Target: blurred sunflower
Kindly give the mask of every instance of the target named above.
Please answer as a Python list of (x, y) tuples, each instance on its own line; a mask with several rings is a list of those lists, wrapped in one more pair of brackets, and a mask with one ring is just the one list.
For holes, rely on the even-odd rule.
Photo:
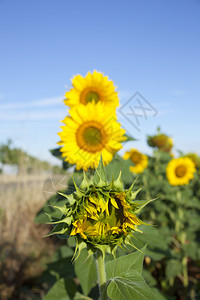
[(189, 157), (194, 163), (196, 168), (200, 168), (200, 157), (195, 153), (188, 153), (184, 156), (187, 157)]
[(153, 147), (157, 147), (158, 149), (163, 151), (166, 152), (170, 152), (173, 146), (173, 142), (172, 138), (164, 134), (160, 134), (159, 132), (159, 134), (152, 136), (148, 136), (147, 142), (149, 146)]
[(72, 84), (73, 88), (65, 94), (66, 99), (64, 100), (65, 104), (71, 107), (78, 105), (81, 103), (84, 105), (92, 101), (95, 101), (95, 103), (102, 102), (111, 107), (116, 108), (119, 104), (118, 94), (115, 90), (115, 85), (114, 87), (113, 81), (109, 80), (107, 76), (105, 76), (99, 72), (95, 71), (91, 74), (89, 71), (85, 78), (80, 75), (75, 76), (72, 80)]
[(148, 164), (148, 157), (137, 150), (135, 149), (131, 149), (131, 150), (126, 152), (123, 157), (125, 160), (129, 159), (133, 162), (135, 166), (130, 166), (130, 171), (136, 173), (136, 174), (141, 173), (142, 173), (147, 166)]
[(61, 150), (62, 156), (67, 158), (65, 160), (72, 164), (76, 164), (76, 168), (86, 170), (90, 167), (94, 168), (98, 165), (101, 155), (103, 160), (104, 165), (108, 164), (112, 159), (115, 153), (122, 148), (121, 142), (127, 140), (124, 135), (125, 131), (117, 121), (115, 112), (111, 107), (107, 107), (104, 103), (98, 102), (96, 105), (94, 101), (85, 106), (81, 104), (77, 107), (71, 108), (69, 112), (71, 116), (67, 116), (62, 122), (66, 125), (60, 127), (64, 130), (59, 133), (61, 140), (58, 144), (62, 146)]
[(167, 141), (165, 145), (166, 146), (161, 147), (160, 149), (165, 152), (170, 152), (173, 146), (173, 139), (170, 137), (168, 137)]
[(180, 157), (182, 158), (173, 159), (169, 162), (167, 168), (166, 167), (166, 172), (167, 178), (170, 184), (174, 186), (179, 185), (184, 185), (189, 183), (189, 182), (194, 176), (195, 170), (196, 172), (195, 165), (191, 159), (187, 157)]

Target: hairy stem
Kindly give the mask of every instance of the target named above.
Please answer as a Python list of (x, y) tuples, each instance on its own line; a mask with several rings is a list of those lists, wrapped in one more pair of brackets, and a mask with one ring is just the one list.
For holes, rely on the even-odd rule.
[(106, 274), (105, 269), (104, 258), (102, 253), (99, 249), (96, 254), (96, 261), (98, 277), (98, 282), (100, 294), (100, 299), (103, 300), (107, 300), (106, 291)]
[[(177, 196), (178, 214), (178, 219), (176, 222), (176, 229), (177, 237), (181, 245), (181, 246), (185, 244), (186, 236), (186, 235), (184, 231), (184, 225), (183, 227), (184, 221), (184, 210), (181, 204), (181, 190), (177, 191)], [(188, 278), (188, 271), (187, 260), (187, 256), (184, 255), (183, 258), (182, 262), (183, 270), (183, 284), (185, 288), (187, 288), (189, 283)]]

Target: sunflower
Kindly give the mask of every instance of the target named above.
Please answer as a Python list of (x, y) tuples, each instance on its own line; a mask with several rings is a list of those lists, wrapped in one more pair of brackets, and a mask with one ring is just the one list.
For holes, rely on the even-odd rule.
[(83, 209), (75, 215), (75, 221), (72, 223), (73, 227), (70, 235), (75, 235), (79, 234), (82, 238), (86, 240), (90, 240), (96, 243), (100, 243), (102, 244), (115, 241), (116, 237), (125, 236), (133, 230), (136, 230), (135, 225), (140, 225), (141, 221), (137, 218), (132, 209), (131, 205), (125, 200), (126, 196), (125, 192), (120, 193), (112, 193), (105, 198), (103, 194), (98, 193), (94, 193), (89, 196), (85, 202)]
[(195, 170), (196, 172), (195, 165), (192, 160), (188, 157), (180, 157), (182, 158), (173, 159), (169, 162), (167, 168), (166, 167), (166, 172), (167, 178), (170, 184), (174, 186), (180, 185), (184, 185), (189, 183), (189, 182), (194, 176)]
[(65, 160), (72, 164), (76, 164), (76, 168), (86, 170), (90, 167), (94, 168), (98, 165), (101, 155), (105, 166), (107, 164), (112, 160), (115, 153), (122, 148), (121, 142), (127, 139), (123, 136), (126, 130), (121, 129), (121, 125), (117, 122), (115, 113), (112, 108), (107, 107), (104, 103), (98, 102), (96, 105), (94, 101), (85, 106), (81, 104), (77, 107), (71, 108), (69, 112), (71, 116), (67, 116), (63, 121), (65, 125), (60, 127), (64, 130), (59, 133), (61, 140), (58, 144), (63, 146), (60, 151), (62, 152), (62, 156), (66, 158)]
[(165, 152), (170, 152), (173, 146), (173, 142), (172, 138), (164, 134), (160, 134), (160, 133), (158, 134), (153, 136), (149, 136), (147, 141), (148, 145), (155, 148), (156, 147), (160, 150), (164, 151)]
[(92, 73), (88, 73), (85, 78), (80, 75), (75, 76), (72, 80), (72, 84), (73, 88), (65, 94), (66, 99), (64, 100), (65, 104), (71, 107), (77, 106), (81, 103), (84, 105), (92, 101), (95, 101), (95, 103), (102, 102), (109, 106), (115, 108), (119, 105), (119, 101), (117, 92), (115, 91), (115, 87), (112, 81), (108, 79), (108, 77), (99, 72), (95, 71)]
[(136, 173), (136, 174), (141, 173), (142, 173), (147, 166), (148, 164), (148, 157), (137, 150), (135, 149), (131, 149), (130, 151), (126, 152), (124, 156), (123, 157), (125, 160), (130, 159), (134, 164), (135, 165), (130, 167), (130, 171)]
[(146, 224), (137, 217), (143, 207), (152, 200), (139, 201), (135, 199), (140, 189), (134, 191), (134, 182), (129, 189), (125, 189), (121, 177), (121, 171), (115, 181), (114, 178), (111, 182), (107, 180), (106, 172), (101, 159), (97, 169), (93, 177), (88, 178), (84, 172), (83, 179), (79, 187), (74, 183), (76, 191), (69, 195), (67, 195), (60, 193), (66, 200), (63, 206), (52, 206), (55, 208), (60, 210), (63, 214), (62, 219), (50, 223), (55, 225), (54, 229), (47, 236), (55, 234), (63, 235), (65, 237), (74, 236), (76, 240), (76, 247), (75, 254), (79, 250), (79, 255), (83, 248), (87, 248), (90, 254), (88, 255), (95, 253), (98, 249), (102, 251), (102, 253), (108, 252), (114, 255), (118, 245), (125, 244), (133, 245), (131, 239), (135, 231), (141, 232), (138, 228), (139, 224)]

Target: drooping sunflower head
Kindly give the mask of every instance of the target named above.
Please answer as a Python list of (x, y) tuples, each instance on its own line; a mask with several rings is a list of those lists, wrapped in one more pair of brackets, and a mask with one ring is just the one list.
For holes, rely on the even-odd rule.
[(120, 173), (117, 179), (109, 183), (106, 179), (105, 170), (101, 161), (92, 179), (88, 179), (85, 174), (80, 187), (75, 186), (76, 192), (70, 195), (61, 194), (68, 199), (63, 207), (55, 207), (63, 212), (63, 218), (57, 222), (53, 222), (56, 224), (62, 225), (58, 231), (54, 228), (51, 234), (61, 234), (67, 236), (75, 236), (77, 243), (77, 248), (87, 247), (94, 252), (97, 248), (105, 252), (105, 251), (112, 252), (116, 247), (122, 243), (130, 243), (130, 237), (134, 231), (138, 231), (137, 226), (144, 223), (136, 216), (149, 201), (144, 201), (140, 202), (135, 200), (137, 194), (140, 190), (133, 191), (134, 184), (127, 190), (123, 190), (123, 184)]
[(149, 146), (156, 148), (165, 152), (170, 152), (173, 146), (173, 142), (172, 138), (164, 134), (160, 134), (159, 132), (159, 134), (152, 136), (148, 136), (147, 142)]
[(119, 105), (119, 101), (117, 93), (114, 86), (113, 81), (109, 80), (107, 76), (105, 76), (99, 72), (95, 71), (92, 73), (89, 72), (84, 78), (80, 75), (75, 76), (72, 80), (72, 84), (73, 88), (65, 94), (66, 99), (64, 100), (65, 104), (71, 107), (78, 106), (81, 102), (81, 104), (85, 105), (93, 101), (96, 103), (102, 102), (111, 107), (115, 108)]
[(196, 171), (195, 166), (192, 160), (188, 157), (179, 157), (181, 158), (173, 159), (168, 163), (166, 170), (166, 172), (167, 178), (170, 184), (174, 186), (188, 184), (191, 179), (193, 179), (195, 171)]
[(107, 107), (106, 105), (100, 102), (96, 104), (92, 102), (85, 106), (81, 104), (79, 106), (75, 107), (70, 110), (70, 115), (63, 120), (64, 126), (60, 127), (64, 130), (59, 133), (61, 140), (58, 144), (62, 145), (61, 152), (65, 160), (72, 164), (76, 164), (76, 168), (86, 170), (90, 167), (93, 168), (97, 167), (101, 156), (105, 165), (111, 161), (115, 153), (122, 148), (121, 142), (126, 140), (126, 137), (124, 136), (125, 130), (122, 129), (120, 124), (117, 122), (116, 115), (112, 108)]
[(130, 171), (137, 174), (142, 173), (146, 168), (148, 164), (148, 157), (142, 153), (135, 149), (131, 149), (131, 150), (126, 152), (123, 157), (125, 160), (130, 159), (134, 165), (135, 166), (130, 166)]

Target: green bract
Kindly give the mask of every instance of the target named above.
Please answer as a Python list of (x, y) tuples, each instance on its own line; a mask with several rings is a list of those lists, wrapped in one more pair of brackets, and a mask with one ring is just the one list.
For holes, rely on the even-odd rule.
[(75, 236), (76, 240), (76, 251), (79, 250), (79, 253), (85, 246), (92, 255), (99, 248), (103, 253), (108, 252), (114, 254), (118, 245), (125, 244), (131, 244), (131, 237), (133, 232), (138, 230), (137, 226), (144, 223), (135, 215), (140, 213), (141, 209), (152, 200), (146, 201), (136, 201), (135, 199), (140, 189), (133, 191), (134, 182), (129, 189), (124, 190), (123, 183), (121, 179), (121, 171), (118, 176), (118, 178), (109, 182), (107, 182), (105, 169), (101, 160), (92, 179), (88, 179), (85, 173), (79, 188), (74, 181), (75, 192), (69, 195), (59, 193), (66, 198), (66, 203), (62, 206), (53, 206), (61, 211), (63, 215), (61, 219), (55, 222), (51, 222), (56, 226), (49, 235), (56, 234), (68, 237), (71, 236)]

